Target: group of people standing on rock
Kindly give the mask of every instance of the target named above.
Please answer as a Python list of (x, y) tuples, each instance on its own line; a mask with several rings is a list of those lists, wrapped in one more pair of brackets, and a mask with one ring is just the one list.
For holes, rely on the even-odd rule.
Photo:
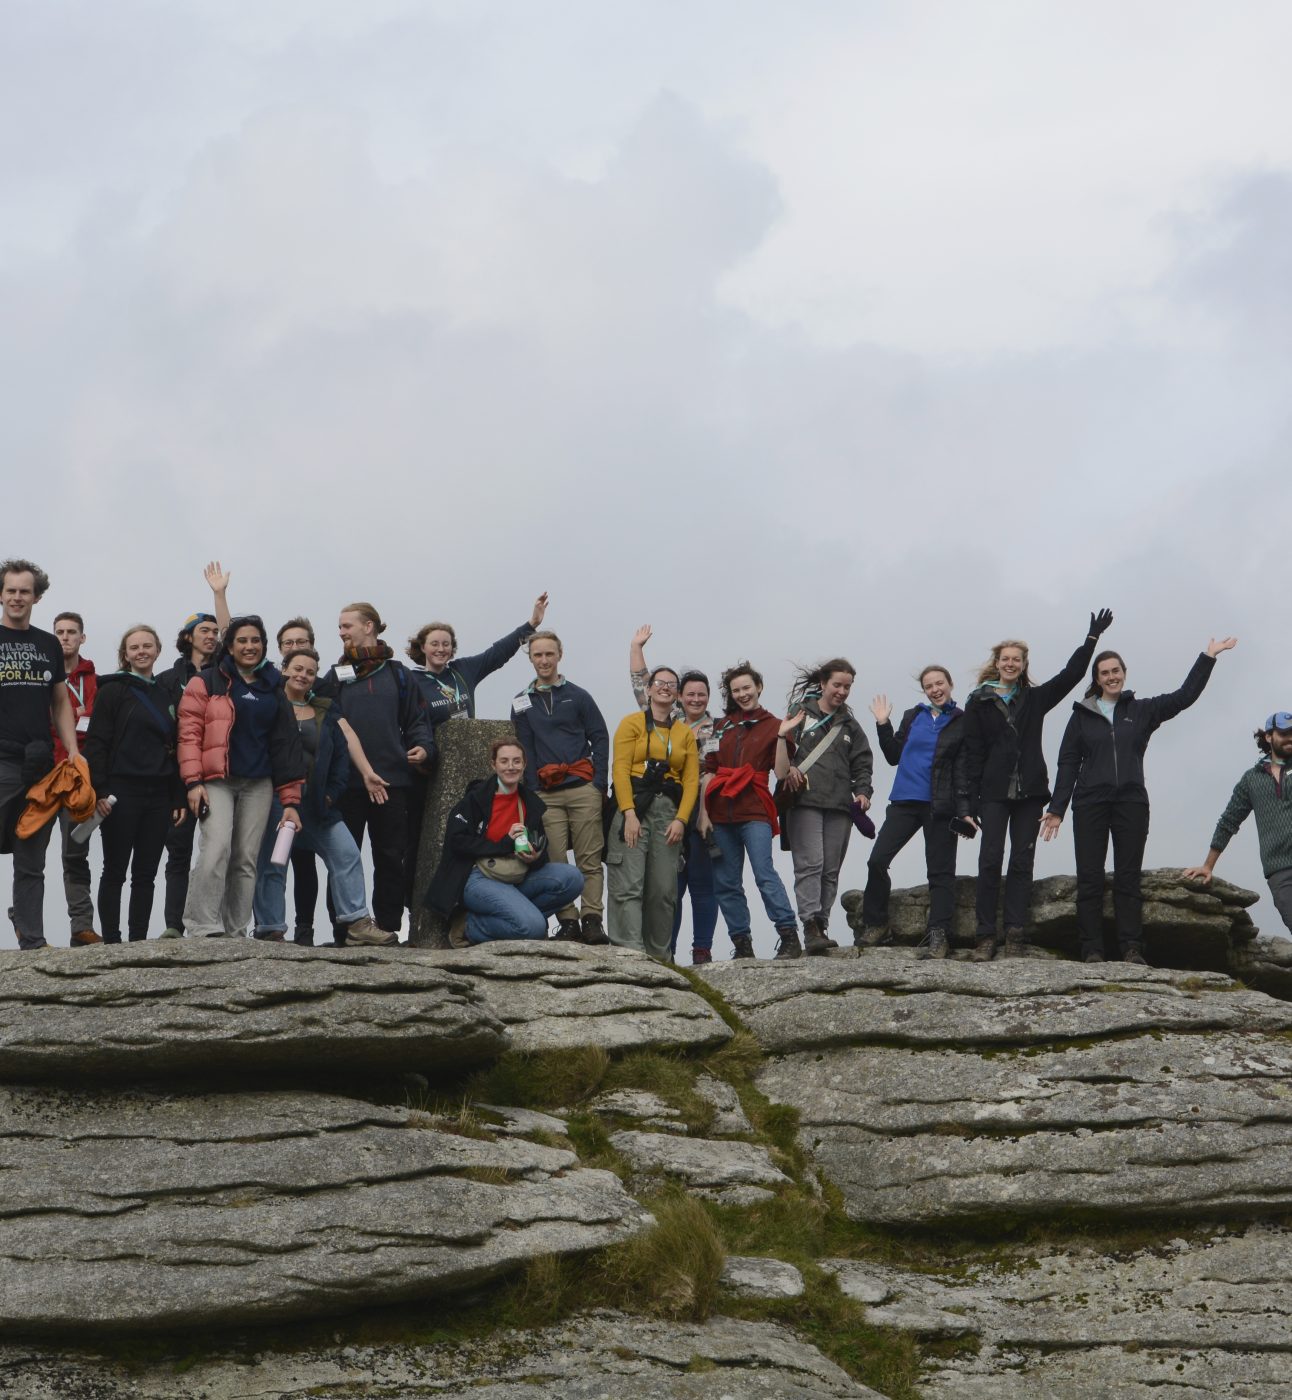
[[(476, 688), (526, 646), (534, 677), (510, 702), (514, 738), (493, 743), (489, 773), (472, 782), (452, 811), (424, 904), (469, 942), (546, 937), (554, 915), (557, 939), (636, 948), (662, 960), (675, 957), (684, 901), (689, 895), (694, 963), (710, 962), (719, 911), (736, 958), (754, 957), (746, 861), (783, 959), (835, 949), (828, 927), (853, 829), (872, 839), (857, 947), (888, 942), (891, 861), (918, 834), (923, 835), (929, 886), (927, 956), (948, 955), (958, 839), (980, 835), (975, 960), (1024, 955), (1036, 841), (1053, 839), (1072, 805), (1082, 955), (1101, 961), (1104, 868), (1112, 841), (1117, 935), (1126, 960), (1143, 961), (1139, 887), (1149, 810), (1142, 758), (1154, 731), (1199, 698), (1217, 659), (1236, 639), (1209, 642), (1177, 692), (1141, 699), (1126, 690), (1122, 656), (1095, 650), (1113, 615), (1093, 612), (1085, 637), (1057, 675), (1034, 685), (1023, 641), (998, 642), (962, 709), (945, 666), (927, 665), (918, 677), (922, 696), (893, 727), (893, 707), (882, 694), (871, 703), (880, 751), (896, 772), (881, 826), (872, 824), (873, 751), (850, 703), (856, 668), (841, 656), (796, 673), (784, 720), (762, 707), (763, 675), (744, 660), (721, 673), (716, 716), (706, 674), (646, 664), (649, 625), (633, 634), (628, 667), (634, 706), (611, 733), (593, 697), (563, 674), (561, 639), (542, 626), (548, 595), (537, 598), (528, 619), (480, 653), (461, 657), (452, 625), (431, 621), (409, 639), (405, 667), (381, 638), (386, 626), (371, 603), (350, 603), (338, 617), (342, 656), (324, 672), (309, 620), (297, 616), (278, 628), (279, 667), (269, 663), (269, 636), (259, 616), (228, 611), (229, 574), (207, 565), (215, 608), (183, 620), (174, 664), (159, 673), (162, 639), (145, 623), (122, 635), (114, 674), (98, 677), (80, 654), (85, 625), (78, 614), (60, 613), (52, 637), (29, 624), (49, 579), (29, 560), (0, 563), (0, 820), (15, 858), (13, 919), (22, 947), (42, 947), (43, 861), (49, 826), (23, 838), (12, 832), (29, 787), (60, 758), (80, 748), (102, 821), (103, 871), (97, 896), (101, 935), (93, 931), (86, 853), (62, 811), (64, 871), (74, 945), (122, 939), (121, 896), (129, 872), (128, 938), (148, 937), (157, 871), (165, 852), (165, 936), (288, 936), (285, 864), (273, 859), (283, 827), (292, 828), (297, 943), (312, 943), (318, 858), (328, 873), (328, 907), (336, 943), (393, 945), (413, 896), (413, 877), (439, 725), (476, 716)], [(1269, 795), (1249, 773), (1217, 830), (1207, 865), (1188, 873), (1204, 880), (1246, 811), (1256, 809), (1266, 855)], [(1053, 791), (1042, 747), (1043, 721), (1090, 669), (1090, 683), (1063, 733)], [(1283, 813), (1282, 762), (1292, 747), (1292, 715), (1274, 715), (1261, 752)], [(1274, 860), (1281, 913), (1292, 909), (1292, 818)], [(794, 862), (793, 906), (772, 860), (777, 835)], [(370, 908), (359, 851), (366, 832), (374, 871)]]

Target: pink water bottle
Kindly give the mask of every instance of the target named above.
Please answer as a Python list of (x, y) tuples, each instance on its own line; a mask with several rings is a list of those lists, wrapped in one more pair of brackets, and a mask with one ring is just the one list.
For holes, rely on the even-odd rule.
[(281, 867), (285, 866), (288, 862), (292, 845), (297, 829), (289, 823), (284, 822), (278, 829), (277, 837), (270, 858), (271, 864)]

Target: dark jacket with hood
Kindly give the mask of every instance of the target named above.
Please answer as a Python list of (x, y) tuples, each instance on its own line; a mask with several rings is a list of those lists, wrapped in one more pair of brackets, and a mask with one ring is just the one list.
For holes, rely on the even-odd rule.
[(1081, 680), (1093, 656), (1096, 639), (1088, 636), (1059, 673), (1046, 682), (1020, 689), (1008, 704), (991, 684), (982, 684), (971, 694), (966, 705), (963, 738), (965, 791), (960, 794), (960, 814), (978, 815), (982, 801), (1031, 800), (1047, 801), (1051, 795), (1042, 744), (1044, 718)]
[[(956, 816), (957, 792), (964, 789), (963, 762), (964, 712), (951, 701), (942, 709), (948, 721), (938, 734), (933, 756), (931, 772), (931, 809), (933, 816)], [(906, 711), (895, 734), (890, 720), (877, 725), (877, 735), (881, 751), (891, 765), (898, 766), (913, 724), (926, 707), (917, 704)]]
[(185, 788), (180, 780), (177, 758), (177, 723), (169, 697), (156, 680), (148, 680), (127, 671), (99, 677), (96, 703), (82, 745), (82, 753), (90, 768), (91, 782), (100, 798), (113, 794), (113, 779), (165, 781), (174, 807), (183, 807)]
[(791, 736), (795, 744), (793, 763), (800, 768), (837, 728), (839, 732), (830, 747), (806, 774), (807, 786), (796, 795), (795, 806), (849, 812), (856, 794), (873, 795), (873, 756), (868, 740), (858, 720), (847, 705), (837, 708), (825, 723), (817, 723), (825, 719), (817, 693), (810, 693), (791, 705), (787, 718), (791, 718), (802, 709), (809, 717)]
[[(498, 790), (497, 779), (492, 776), (470, 783), (463, 797), (449, 813), (441, 859), (429, 883), (424, 902), (429, 909), (447, 919), (460, 906), (467, 880), (477, 860), (484, 857), (515, 855), (514, 844), (510, 839), (491, 841), (486, 835), (493, 809), (493, 799)], [(537, 793), (522, 783), (518, 789), (532, 846), (539, 853), (531, 868), (537, 869), (548, 863), (547, 840), (543, 824), (544, 803)]]
[(1201, 695), (1214, 668), (1215, 659), (1204, 653), (1199, 655), (1182, 686), (1176, 692), (1141, 699), (1126, 690), (1118, 697), (1110, 723), (1099, 708), (1096, 698), (1089, 697), (1075, 703), (1060, 749), (1054, 794), (1048, 810), (1062, 818), (1070, 801), (1079, 806), (1088, 802), (1117, 801), (1147, 804), (1149, 800), (1144, 781), (1143, 756), (1155, 729), (1196, 702)]

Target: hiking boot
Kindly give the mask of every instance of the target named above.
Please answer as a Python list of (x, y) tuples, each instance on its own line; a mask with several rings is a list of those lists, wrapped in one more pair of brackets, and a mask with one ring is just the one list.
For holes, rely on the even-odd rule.
[(587, 914), (582, 917), (581, 926), (581, 941), (588, 946), (597, 946), (608, 945), (610, 941), (604, 929), (601, 916), (596, 914)]
[(1147, 962), (1139, 946), (1137, 945), (1131, 945), (1123, 952), (1121, 961), (1128, 964), (1148, 966)]
[(558, 919), (558, 927), (554, 939), (562, 941), (582, 942), (582, 929), (578, 918)]
[[(119, 933), (105, 933), (99, 941), (107, 945), (120, 944), (122, 941), (121, 934)], [(75, 935), (73, 935), (73, 939), (69, 946), (78, 946), (75, 941)]]
[(99, 934), (92, 929), (75, 932), (71, 934), (69, 946), (90, 946), (104, 942)]
[(804, 951), (809, 955), (827, 955), (832, 948), (838, 947), (836, 943), (827, 936), (817, 920), (813, 919), (805, 921), (803, 928), (803, 943)]
[(310, 930), (297, 930), (293, 936), (292, 942), (300, 946), (314, 946), (314, 933), (311, 928)]
[(252, 937), (258, 941), (270, 941), (281, 942), (285, 941), (285, 930), (264, 930), (256, 929)]
[(991, 962), (996, 955), (996, 941), (993, 934), (978, 938), (968, 960), (978, 962)]
[(949, 951), (949, 941), (947, 933), (944, 929), (937, 928), (929, 931), (925, 955), (928, 959), (943, 960), (947, 958)]
[(387, 931), (377, 926), (370, 916), (365, 916), (345, 927), (346, 943), (350, 944), (370, 946), (395, 946), (399, 944), (399, 933)]
[(873, 948), (889, 943), (891, 939), (891, 930), (886, 926), (871, 926), (865, 927), (854, 937), (854, 946), (861, 948)]
[(711, 948), (693, 948), (692, 965), (695, 966), (712, 963), (712, 953)]
[(1005, 940), (1001, 956), (1005, 958), (1027, 958), (1029, 954), (1024, 928), (1016, 927), (1007, 927), (1005, 931)]
[(1102, 964), (1105, 960), (1102, 954), (1097, 952), (1088, 952), (1083, 956), (1083, 961), (1088, 964)]
[(733, 947), (732, 960), (741, 959), (753, 959), (755, 955), (752, 946), (752, 939), (750, 934), (731, 935), (731, 940)]
[(802, 956), (803, 952), (796, 928), (788, 927), (782, 930), (777, 929), (778, 935), (777, 949), (774, 955), (774, 960), (787, 960), (796, 959)]
[(185, 935), (181, 929), (170, 927), (166, 927), (159, 936), (162, 940), (170, 940), (183, 939)]

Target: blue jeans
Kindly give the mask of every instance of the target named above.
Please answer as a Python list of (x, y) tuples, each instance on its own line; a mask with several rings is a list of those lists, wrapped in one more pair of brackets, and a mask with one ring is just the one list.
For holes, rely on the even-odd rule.
[[(310, 850), (320, 855), (328, 872), (331, 897), (336, 911), (336, 921), (345, 926), (369, 914), (359, 848), (342, 820), (323, 825), (307, 807), (298, 808), (303, 825), (294, 838), (293, 850)], [(290, 865), (274, 866), (270, 859), (283, 809), (275, 796), (259, 854), (253, 910), (255, 930), (266, 932), (286, 932), (286, 874)]]
[(473, 867), (468, 877), (463, 896), (463, 904), (468, 912), (465, 934), (471, 944), (495, 940), (546, 938), (549, 917), (579, 897), (585, 879), (577, 868), (564, 862), (550, 862), (528, 873), (520, 885), (490, 879)]
[(753, 820), (748, 822), (715, 824), (713, 832), (723, 856), (712, 865), (718, 904), (732, 938), (751, 934), (751, 919), (743, 883), (744, 859), (747, 855), (767, 915), (775, 928), (797, 930), (797, 923), (783, 884), (772, 863), (772, 829), (768, 822)]
[(675, 957), (682, 916), (682, 897), (689, 890), (691, 899), (692, 945), (694, 949), (711, 949), (718, 913), (718, 904), (715, 894), (714, 865), (704, 840), (693, 825), (688, 830), (685, 840), (686, 860), (678, 875), (678, 895), (672, 934), (671, 952)]

